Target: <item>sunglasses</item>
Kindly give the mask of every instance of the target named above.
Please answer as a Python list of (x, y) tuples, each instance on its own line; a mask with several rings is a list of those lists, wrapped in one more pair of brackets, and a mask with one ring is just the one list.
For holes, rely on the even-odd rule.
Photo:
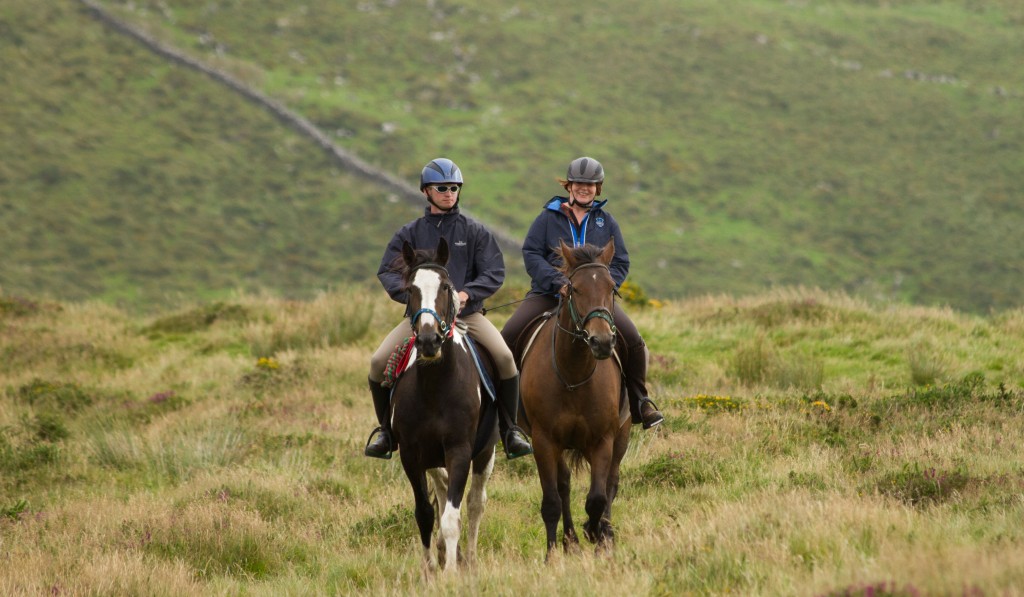
[(447, 186), (441, 186), (433, 186), (432, 188), (440, 193), (445, 193), (449, 191), (449, 190), (454, 193), (459, 193), (459, 187), (455, 185)]

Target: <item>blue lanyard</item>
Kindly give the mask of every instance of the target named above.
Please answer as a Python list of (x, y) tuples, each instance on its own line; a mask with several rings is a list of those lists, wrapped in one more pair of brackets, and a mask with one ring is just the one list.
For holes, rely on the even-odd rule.
[(572, 236), (574, 247), (579, 247), (586, 243), (586, 224), (589, 218), (589, 212), (584, 217), (580, 223), (580, 229), (578, 233), (572, 222), (572, 219), (568, 217), (567, 218)]

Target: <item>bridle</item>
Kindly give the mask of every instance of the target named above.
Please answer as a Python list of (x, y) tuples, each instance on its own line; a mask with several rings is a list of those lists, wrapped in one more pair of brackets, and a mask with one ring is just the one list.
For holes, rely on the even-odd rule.
[[(605, 320), (610, 325), (613, 336), (617, 333), (612, 312), (606, 307), (598, 307), (588, 312), (585, 317), (581, 315), (573, 300), (573, 292), (572, 277), (582, 269), (597, 267), (609, 271), (609, 267), (601, 263), (585, 263), (574, 269), (568, 276), (568, 289), (564, 299), (560, 296), (559, 310), (563, 304), (567, 305), (574, 330), (570, 330), (563, 327), (558, 323), (559, 329), (569, 334), (576, 340), (581, 340), (585, 342), (590, 339), (590, 334), (585, 328), (586, 324), (592, 319), (596, 318)], [(615, 295), (619, 294), (616, 289)]]
[[(413, 335), (417, 336), (416, 327), (418, 319), (424, 314), (429, 314), (434, 317), (445, 339), (451, 338), (454, 334), (456, 314), (456, 301), (449, 297), (449, 307), (447, 317), (443, 317), (432, 309), (426, 308), (421, 308), (410, 316), (410, 324), (412, 328)], [(429, 269), (434, 270), (442, 274), (444, 279), (450, 279), (446, 268), (440, 265), (432, 263), (427, 263), (416, 266), (412, 269), (409, 274), (410, 281), (418, 269)]]
[[(610, 325), (613, 338), (617, 333), (612, 312), (607, 308), (602, 306), (591, 310), (585, 317), (581, 315), (573, 300), (573, 291), (572, 278), (579, 271), (586, 268), (600, 267), (609, 272), (610, 268), (605, 264), (599, 263), (585, 263), (575, 268), (568, 276), (568, 288), (564, 297), (559, 296), (558, 313), (566, 304), (574, 330), (567, 329), (561, 325), (560, 317), (555, 316), (555, 325), (557, 329), (568, 334), (573, 338), (573, 342), (580, 340), (586, 343), (592, 335), (584, 328), (591, 319), (603, 319)], [(556, 375), (566, 389), (572, 391), (588, 383), (593, 377), (597, 369), (598, 364), (595, 360), (594, 367), (585, 379), (577, 383), (569, 383), (562, 374), (557, 364), (555, 340), (556, 336), (554, 328), (551, 335), (552, 341), (551, 349), (552, 361), (552, 366)], [(618, 296), (617, 288), (613, 295)]]

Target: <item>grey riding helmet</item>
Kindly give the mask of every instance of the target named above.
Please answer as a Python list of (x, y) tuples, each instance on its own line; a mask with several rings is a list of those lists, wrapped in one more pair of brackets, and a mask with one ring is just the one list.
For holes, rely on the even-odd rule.
[(422, 169), (420, 181), (420, 189), (422, 190), (430, 185), (446, 183), (453, 183), (457, 184), (461, 187), (463, 183), (463, 179), (461, 171), (455, 163), (449, 159), (445, 158), (436, 158), (430, 162)]
[(588, 157), (581, 157), (572, 161), (569, 165), (566, 180), (570, 182), (579, 182), (601, 184), (604, 179), (604, 171), (600, 162), (595, 159)]

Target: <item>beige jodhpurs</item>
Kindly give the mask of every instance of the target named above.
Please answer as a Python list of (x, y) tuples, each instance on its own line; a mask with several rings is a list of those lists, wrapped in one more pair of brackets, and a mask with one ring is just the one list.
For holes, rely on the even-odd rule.
[[(467, 326), (469, 336), (485, 348), (491, 355), (496, 363), (500, 380), (510, 379), (518, 373), (512, 353), (497, 329), (482, 313), (478, 312), (457, 319)], [(411, 336), (411, 329), (408, 319), (403, 319), (385, 338), (371, 357), (369, 379), (377, 383), (383, 381), (385, 368), (389, 357), (398, 345), (402, 344), (405, 339)]]

